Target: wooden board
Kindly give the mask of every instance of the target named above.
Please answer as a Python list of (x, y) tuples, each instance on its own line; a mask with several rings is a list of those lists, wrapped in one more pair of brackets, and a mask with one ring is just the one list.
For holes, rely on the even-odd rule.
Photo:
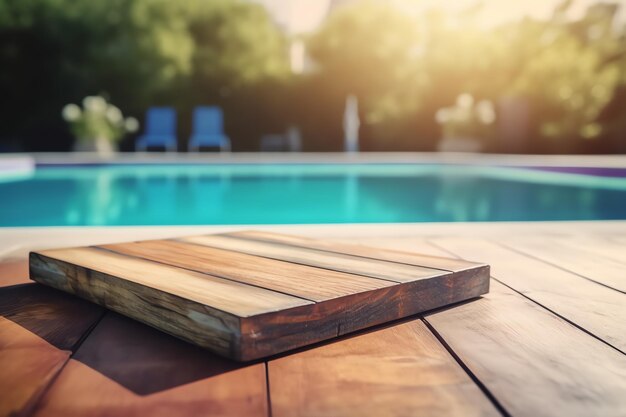
[(200, 236), (174, 240), (157, 240), (34, 252), (30, 254), (30, 271), (31, 279), (77, 295), (227, 357), (242, 361), (253, 360), (340, 336), (364, 328), (476, 297), (487, 292), (489, 284), (489, 267), (485, 264), (385, 250), (327, 243), (308, 239), (257, 232)]

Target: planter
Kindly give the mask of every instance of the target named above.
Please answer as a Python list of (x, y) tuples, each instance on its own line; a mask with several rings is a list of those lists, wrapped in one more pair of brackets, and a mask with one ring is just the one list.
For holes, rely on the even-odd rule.
[(94, 139), (80, 139), (75, 142), (73, 147), (73, 151), (78, 152), (95, 152), (99, 154), (114, 154), (117, 150), (117, 145), (108, 139), (104, 137), (99, 137)]

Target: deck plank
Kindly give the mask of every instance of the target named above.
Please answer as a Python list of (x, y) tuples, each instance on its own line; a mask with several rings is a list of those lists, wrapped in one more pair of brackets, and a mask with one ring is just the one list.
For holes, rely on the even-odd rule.
[(47, 391), (35, 412), (36, 416), (168, 416), (267, 416), (267, 398), (265, 368), (263, 363), (244, 365), (224, 359), (137, 322), (114, 313), (108, 313), (94, 330), (62, 371), (51, 388)]
[(425, 266), (453, 272), (463, 271), (468, 268), (475, 267), (476, 263), (448, 257), (429, 256), (420, 253), (403, 251), (398, 249), (394, 250), (382, 249), (375, 246), (366, 246), (359, 244), (349, 244), (317, 239), (312, 239), (299, 236), (281, 234), (253, 230), (229, 233), (222, 235), (242, 239), (280, 244), (289, 247), (315, 249), (327, 252), (347, 254), (359, 257), (386, 261), (417, 266)]
[[(512, 415), (527, 416), (541, 415), (546, 416), (622, 416), (626, 411), (626, 398), (621, 394), (626, 388), (626, 356), (607, 345), (581, 331), (544, 308), (498, 282), (493, 282), (489, 293), (480, 300), (427, 315), (426, 319), (468, 368)], [(462, 255), (471, 248), (488, 255), (495, 265), (498, 259), (504, 266), (509, 264), (503, 253), (486, 251), (483, 240), (466, 238), (432, 238), (442, 249), (437, 248), (429, 253), (443, 255), (453, 252)], [(506, 281), (508, 275), (500, 268), (500, 279)], [(544, 281), (550, 281), (551, 274), (543, 274)], [(519, 265), (514, 263), (509, 273), (514, 272)], [(415, 246), (422, 246), (424, 242), (416, 239)], [(459, 242), (465, 243), (462, 251)]]
[(417, 415), (440, 416), (494, 416), (499, 414), (493, 405), (426, 327), (419, 318), (407, 322), (391, 326), (270, 361), (268, 365), (272, 413), (273, 417), (294, 416), (400, 416)]
[(407, 282), (443, 275), (443, 271), (434, 269), (379, 260), (375, 260), (333, 252), (296, 246), (289, 246), (268, 241), (242, 239), (227, 235), (205, 235), (182, 238), (180, 241), (211, 247), (240, 252), (266, 258), (335, 271), (396, 282)]
[(83, 337), (102, 315), (102, 308), (85, 301), (35, 283), (0, 288), (0, 369), (3, 376), (0, 380), (0, 390), (2, 397), (0, 404), (0, 415), (8, 415), (28, 412), (34, 405), (42, 393), (66, 363), (70, 355), (76, 348)]
[(526, 296), (586, 330), (620, 350), (626, 352), (626, 295), (559, 268), (508, 249), (496, 243), (480, 239), (447, 237), (431, 239), (435, 244), (463, 258), (477, 259), (490, 263), (492, 268), (492, 276)]
[[(229, 280), (176, 267), (96, 248), (85, 247), (42, 251), (39, 254), (53, 259), (39, 262), (36, 254), (31, 254), (31, 265), (35, 271), (51, 262), (55, 262), (58, 270), (63, 271), (63, 278), (56, 273), (54, 283), (63, 287), (77, 287), (76, 282), (65, 278), (79, 275), (73, 265), (103, 273), (115, 277), (119, 277), (138, 285), (150, 287), (194, 302), (209, 305), (222, 311), (242, 316), (264, 313), (282, 308), (289, 308), (312, 303), (302, 299)], [(98, 294), (98, 298), (106, 298), (106, 288), (92, 291)], [(84, 281), (94, 281), (88, 275)], [(125, 245), (115, 245), (116, 249)]]
[[(518, 251), (536, 258), (560, 268), (622, 292), (626, 294), (626, 274), (624, 270), (624, 264), (616, 260), (606, 257), (599, 257), (583, 249), (560, 245), (555, 239), (543, 237), (519, 237), (507, 240), (504, 245)], [(626, 259), (626, 251), (622, 257)]]
[(520, 416), (624, 416), (626, 412), (626, 356), (607, 345), (583, 332), (536, 304), (497, 282), (492, 282), (491, 292), (478, 301), (465, 304), (426, 316), (427, 320), (468, 368), (486, 387), (511, 415)]
[(231, 280), (299, 297), (308, 300), (319, 302), (344, 296), (357, 292), (389, 287), (392, 282), (338, 272), (323, 270), (311, 267), (266, 259), (260, 257), (180, 242), (172, 241), (145, 241), (143, 242), (103, 245), (102, 248), (119, 253), (167, 263), (177, 267), (210, 274)]
[(590, 253), (585, 256), (598, 256), (597, 261), (602, 262), (603, 258), (608, 258), (626, 267), (626, 243), (621, 243), (614, 241), (607, 237), (594, 235), (595, 236), (578, 236), (574, 239), (570, 238), (554, 238), (557, 240), (558, 244), (564, 247), (570, 247)]

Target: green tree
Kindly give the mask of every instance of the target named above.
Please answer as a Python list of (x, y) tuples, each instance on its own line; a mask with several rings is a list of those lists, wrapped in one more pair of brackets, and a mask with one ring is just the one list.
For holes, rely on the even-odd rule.
[[(44, 149), (51, 137), (62, 137), (67, 130), (60, 117), (60, 110), (67, 102), (77, 102), (88, 94), (105, 94), (126, 113), (141, 116), (147, 106), (161, 104), (189, 107), (204, 102), (213, 102), (237, 88), (247, 87), (285, 76), (288, 69), (283, 38), (261, 6), (237, 0), (190, 0), (178, 2), (163, 0), (3, 0), (0, 4), (0, 89), (4, 93), (3, 124), (0, 139), (6, 142), (14, 138), (28, 141), (21, 147)], [(46, 147), (59, 149), (68, 145), (51, 144)]]

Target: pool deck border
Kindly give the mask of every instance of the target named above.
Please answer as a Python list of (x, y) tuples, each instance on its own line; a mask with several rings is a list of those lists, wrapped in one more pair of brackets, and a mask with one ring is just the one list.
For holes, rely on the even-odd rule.
[(121, 152), (109, 155), (102, 155), (91, 153), (27, 153), (0, 154), (0, 167), (31, 167), (35, 165), (82, 165), (155, 164), (359, 164), (410, 163), (436, 164), (544, 167), (618, 168), (626, 169), (626, 155), (523, 155), (501, 154), (447, 153), (396, 153), (392, 152), (386, 153), (375, 152), (369, 153), (196, 153), (141, 153)]

